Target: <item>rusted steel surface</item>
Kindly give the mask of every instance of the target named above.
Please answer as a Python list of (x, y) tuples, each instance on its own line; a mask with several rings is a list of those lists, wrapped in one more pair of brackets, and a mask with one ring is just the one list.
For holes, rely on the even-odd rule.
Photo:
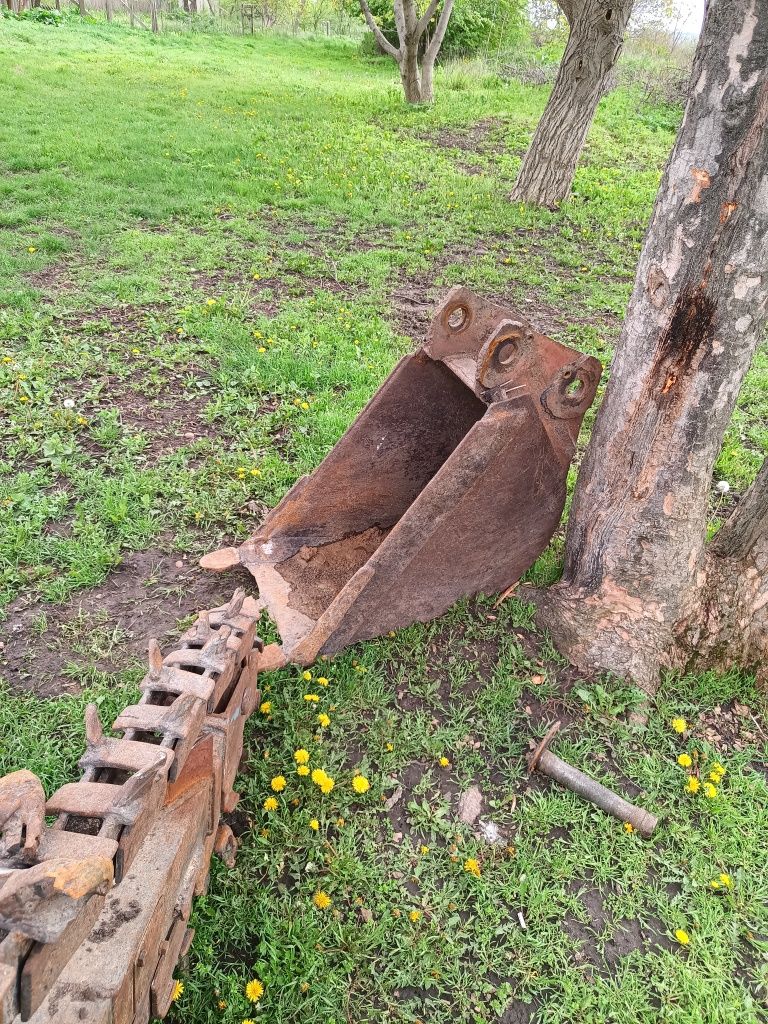
[(466, 288), (455, 287), (438, 308), (424, 347), (400, 362), (344, 436), (310, 477), (301, 478), (243, 547), (222, 549), (202, 559), (203, 566), (219, 572), (241, 562), (254, 574), (262, 599), (281, 632), (284, 659), (302, 664), (354, 642), (439, 615), (462, 596), (503, 591), (523, 574), (545, 547), (559, 523), (565, 501), (567, 473), (583, 416), (594, 397), (602, 369), (598, 361), (539, 334), (517, 310), (481, 300)]
[[(203, 613), (182, 638), (178, 649), (163, 658), (155, 640), (150, 643), (149, 671), (141, 684), (142, 700), (121, 712), (112, 727), (123, 736), (105, 736), (95, 705), (86, 709), (86, 752), (80, 760), (82, 780), (62, 786), (46, 803), (42, 785), (31, 772), (19, 771), (0, 779), (0, 1024), (23, 1021), (69, 1024), (144, 1024), (167, 1013), (171, 1003), (174, 967), (193, 937), (187, 925), (193, 898), (206, 890), (211, 855), (215, 852), (232, 867), (238, 842), (220, 818), (221, 811), (233, 809), (239, 796), (232, 790), (242, 751), (244, 722), (258, 704), (257, 661), (263, 646), (255, 635), (260, 606), (240, 590), (226, 606)], [(56, 817), (53, 824), (45, 826), (45, 816)]]
[(644, 809), (630, 803), (617, 794), (555, 755), (548, 749), (551, 742), (559, 731), (561, 723), (557, 721), (548, 731), (528, 758), (529, 771), (537, 771), (546, 775), (565, 787), (621, 821), (630, 824), (634, 830), (646, 837), (650, 836), (658, 823), (657, 817)]

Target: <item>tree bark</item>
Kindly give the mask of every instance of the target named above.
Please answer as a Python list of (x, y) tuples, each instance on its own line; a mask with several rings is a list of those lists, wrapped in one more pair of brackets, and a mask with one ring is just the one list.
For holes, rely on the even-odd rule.
[(554, 207), (569, 196), (579, 158), (598, 103), (605, 92), (622, 48), (624, 34), (634, 0), (572, 0), (558, 3), (569, 21), (570, 34), (553, 89), (522, 164), (512, 194), (513, 200)]
[(768, 460), (766, 460), (754, 483), (708, 548), (703, 581), (699, 587), (696, 615), (682, 626), (680, 641), (684, 653), (688, 655), (690, 667), (724, 670), (737, 665), (754, 671), (764, 684), (768, 679)]
[(423, 15), (419, 18), (415, 0), (394, 0), (394, 17), (400, 46), (395, 47), (386, 38), (373, 17), (367, 0), (359, 0), (362, 13), (380, 51), (393, 57), (398, 65), (405, 98), (411, 104), (432, 103), (434, 98), (433, 80), (435, 63), (446, 32), (453, 7), (454, 0), (443, 0), (443, 5), (436, 29), (422, 57), (420, 55), (421, 45), (429, 25), (439, 6), (439, 0), (431, 0)]
[(549, 628), (559, 649), (584, 670), (606, 670), (634, 680), (652, 694), (657, 686), (660, 668), (685, 668), (697, 636), (724, 634), (704, 605), (725, 572), (739, 561), (764, 559), (765, 472), (742, 508), (709, 551), (706, 544), (707, 504), (714, 464), (743, 380), (764, 327), (768, 297), (768, 7), (764, 0), (710, 0), (692, 71), (692, 84), (684, 119), (661, 184), (606, 394), (577, 483), (567, 531), (563, 580), (539, 597), (539, 622)]

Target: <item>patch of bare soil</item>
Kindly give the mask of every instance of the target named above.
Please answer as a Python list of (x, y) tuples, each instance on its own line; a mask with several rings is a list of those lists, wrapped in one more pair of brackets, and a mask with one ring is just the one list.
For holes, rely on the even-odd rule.
[(53, 299), (62, 294), (74, 291), (77, 286), (71, 275), (71, 264), (54, 263), (40, 271), (29, 273), (25, 275), (26, 282), (43, 293), (44, 297)]
[(734, 700), (722, 705), (717, 705), (712, 710), (700, 714), (696, 728), (696, 734), (701, 735), (720, 753), (726, 754), (732, 751), (741, 751), (753, 746), (768, 742), (768, 732), (758, 716), (750, 707)]
[(147, 435), (148, 444), (141, 454), (151, 463), (181, 447), (185, 447), (201, 439), (215, 440), (217, 436), (216, 426), (205, 422), (201, 416), (207, 400), (181, 397), (169, 391), (155, 397), (133, 390), (127, 390), (121, 393), (108, 393), (109, 405), (119, 408), (122, 423), (133, 433), (142, 432)]
[[(399, 331), (419, 344), (423, 344), (437, 304), (442, 299), (453, 282), (446, 279), (445, 270), (452, 265), (464, 263), (470, 265), (490, 250), (479, 241), (475, 246), (464, 245), (448, 247), (433, 263), (428, 271), (399, 279), (390, 294), (391, 313)], [(568, 329), (579, 324), (597, 326), (607, 338), (612, 339), (619, 334), (621, 319), (610, 312), (583, 314), (574, 310), (565, 304), (559, 309), (544, 301), (536, 290), (532, 290), (519, 299), (498, 293), (485, 296), (489, 301), (516, 309), (541, 333), (557, 338), (563, 336)], [(515, 239), (499, 235), (497, 242), (509, 244)], [(526, 242), (530, 247), (530, 240), (526, 235)]]
[(443, 128), (435, 132), (420, 134), (418, 137), (434, 146), (445, 149), (484, 154), (485, 153), (498, 154), (510, 152), (504, 134), (506, 123), (502, 118), (489, 117), (467, 126), (455, 126)]
[(149, 638), (156, 637), (164, 648), (171, 647), (179, 632), (178, 621), (201, 610), (224, 604), (239, 585), (253, 592), (251, 576), (244, 570), (221, 575), (206, 573), (185, 557), (155, 549), (129, 554), (100, 586), (78, 593), (62, 606), (20, 598), (8, 607), (8, 619), (0, 625), (0, 673), (16, 691), (30, 690), (42, 698), (80, 690), (80, 671), (93, 667), (105, 672), (117, 672), (145, 657)]
[[(591, 965), (599, 974), (608, 975), (621, 959), (636, 950), (648, 950), (655, 947), (670, 950), (675, 947), (662, 920), (654, 917), (645, 917), (643, 921), (632, 919), (613, 920), (610, 910), (605, 905), (605, 894), (595, 887), (591, 880), (570, 882), (568, 888), (581, 903), (589, 920), (588, 924), (574, 916), (567, 916), (562, 923), (563, 931), (580, 946), (576, 956), (577, 961)], [(598, 947), (597, 939), (607, 930), (609, 937), (605, 938), (602, 953)]]

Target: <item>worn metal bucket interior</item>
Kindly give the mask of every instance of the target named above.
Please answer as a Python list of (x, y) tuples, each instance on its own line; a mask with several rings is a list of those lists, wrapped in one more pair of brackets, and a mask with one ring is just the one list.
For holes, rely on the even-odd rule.
[[(461, 596), (497, 592), (519, 578), (548, 543), (563, 510), (567, 472), (581, 418), (592, 399), (599, 375), (599, 363), (536, 333), (523, 320), (509, 319), (509, 310), (482, 303), (466, 289), (455, 289), (443, 306), (427, 346), (402, 360), (339, 442), (312, 474), (299, 481), (240, 550), (212, 555), (208, 566), (222, 568), (239, 560), (254, 575), (262, 599), (279, 630), (287, 660), (309, 664), (316, 656), (409, 624), (438, 616)], [(458, 321), (451, 313), (458, 300), (464, 315)], [(565, 389), (575, 381), (579, 386), (574, 400)]]

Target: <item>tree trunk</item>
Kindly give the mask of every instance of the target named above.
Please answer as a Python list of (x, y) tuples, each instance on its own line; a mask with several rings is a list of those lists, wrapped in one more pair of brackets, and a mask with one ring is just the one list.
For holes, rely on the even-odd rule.
[(105, 0), (105, 12), (107, 21), (111, 22), (113, 18), (112, 0)]
[(422, 102), (421, 77), (416, 50), (412, 47), (406, 47), (399, 65), (401, 80), (406, 101), (412, 104), (418, 104)]
[(85, 0), (78, 0), (79, 12), (80, 16), (85, 16), (87, 12), (86, 13), (86, 9)]
[(569, 195), (579, 158), (598, 103), (605, 92), (622, 48), (624, 34), (634, 0), (570, 0), (559, 3), (569, 21), (570, 34), (553, 89), (522, 164), (512, 195), (513, 200), (555, 207)]
[(705, 568), (704, 581), (700, 582), (697, 614), (685, 625), (679, 640), (692, 667), (725, 670), (735, 665), (755, 669), (764, 684), (768, 677), (768, 461), (766, 460), (755, 482), (709, 546)]
[(405, 98), (410, 104), (433, 103), (433, 79), (435, 62), (446, 31), (453, 7), (454, 0), (443, 0), (443, 5), (434, 34), (421, 55), (422, 46), (429, 24), (439, 7), (439, 0), (430, 0), (423, 15), (419, 17), (415, 0), (394, 0), (394, 14), (399, 44), (398, 48), (389, 42), (373, 18), (367, 0), (360, 0), (361, 10), (370, 29), (374, 36), (378, 50), (393, 57), (398, 65)]
[[(711, 647), (723, 644), (746, 612), (712, 610), (718, 587), (740, 562), (758, 567), (765, 560), (765, 471), (743, 508), (709, 551), (706, 544), (707, 504), (715, 458), (766, 319), (768, 289), (768, 6), (764, 0), (710, 0), (692, 71), (691, 88), (684, 119), (661, 184), (606, 394), (577, 484), (568, 525), (563, 580), (539, 597), (539, 622), (549, 628), (560, 650), (584, 670), (606, 670), (631, 679), (653, 693), (661, 668), (685, 668), (697, 637), (712, 636)], [(762, 601), (764, 583), (731, 580), (723, 599), (736, 592), (744, 606)]]

